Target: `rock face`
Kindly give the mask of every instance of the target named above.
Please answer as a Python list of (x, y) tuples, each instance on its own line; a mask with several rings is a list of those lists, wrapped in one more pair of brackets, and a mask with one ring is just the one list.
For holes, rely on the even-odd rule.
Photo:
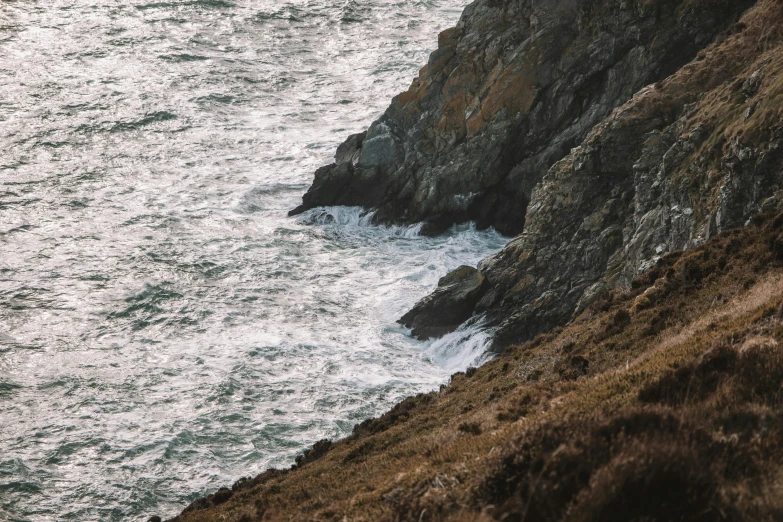
[(642, 87), (665, 78), (692, 59), (751, 4), (751, 0), (479, 0), (467, 7), (458, 25), (440, 34), (438, 47), (407, 92), (396, 97), (386, 112), (363, 134), (352, 136), (339, 148), (334, 164), (318, 169), (313, 185), (292, 215), (317, 206), (357, 205), (376, 210), (375, 218), (382, 222), (425, 222), (424, 233), (435, 234), (458, 222), (475, 221), (481, 227), (493, 226), (506, 235), (522, 233), (532, 192), (549, 168), (583, 140), (590, 130)]
[[(500, 253), (480, 263), (479, 269), (489, 282), (473, 313), (486, 314), (497, 327), (496, 347), (528, 339), (571, 318), (605, 290), (628, 287), (637, 275), (650, 268), (667, 252), (693, 248), (723, 230), (742, 225), (755, 214), (783, 209), (783, 56), (780, 51), (783, 4), (772, 0), (759, 2), (740, 21), (697, 56), (695, 60), (662, 82), (645, 88), (594, 128), (580, 146), (552, 167), (532, 192), (524, 233), (513, 239)], [(429, 300), (426, 306), (438, 308), (438, 300)]]

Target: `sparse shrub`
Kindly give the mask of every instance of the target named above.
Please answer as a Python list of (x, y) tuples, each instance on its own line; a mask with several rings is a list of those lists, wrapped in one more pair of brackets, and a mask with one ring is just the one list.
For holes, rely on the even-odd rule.
[(640, 295), (634, 300), (633, 309), (635, 313), (649, 308), (654, 304), (648, 293), (643, 293), (645, 294)]
[(556, 371), (562, 380), (574, 380), (588, 373), (589, 361), (586, 357), (578, 355), (562, 358), (555, 367)]
[(759, 402), (763, 404), (774, 405), (780, 404), (783, 397), (783, 354), (774, 340), (769, 344), (756, 345), (740, 352), (727, 341), (723, 341), (712, 348), (696, 361), (666, 374), (640, 391), (639, 397), (642, 402), (675, 405), (707, 400), (713, 396), (720, 390), (722, 394), (737, 402)]
[(697, 251), (684, 256), (677, 264), (675, 269), (677, 277), (682, 284), (697, 284), (701, 282), (703, 278), (713, 270), (713, 268), (704, 251)]
[(459, 431), (467, 434), (474, 435), (480, 435), (482, 432), (481, 425), (476, 422), (465, 422), (460, 424), (458, 428)]
[(691, 401), (701, 400), (716, 390), (723, 375), (735, 366), (737, 358), (737, 353), (729, 343), (721, 342), (713, 347), (695, 362), (668, 373), (644, 388), (639, 393), (639, 398), (642, 402), (675, 405)]
[(518, 401), (512, 403), (504, 410), (498, 413), (497, 419), (502, 422), (513, 422), (527, 415), (536, 403), (536, 402), (532, 393), (528, 391), (521, 396)]
[(773, 255), (775, 261), (779, 263), (783, 262), (783, 233), (780, 233), (772, 238), (770, 242), (770, 249)]
[(732, 520), (736, 518), (730, 507), (726, 506), (721, 497), (719, 479), (704, 463), (697, 450), (676, 440), (637, 440), (625, 447), (607, 464), (594, 473), (588, 486), (577, 497), (565, 518), (574, 522), (680, 521), (685, 522)]
[(626, 309), (619, 309), (615, 314), (612, 319), (611, 325), (616, 328), (621, 329), (628, 325), (631, 321), (631, 317), (629, 313)]
[[(756, 520), (757, 508), (740, 503), (729, 495), (734, 481), (745, 484), (764, 475), (766, 453), (746, 444), (732, 444), (712, 435), (715, 430), (714, 410), (695, 409), (683, 414), (671, 408), (629, 408), (613, 414), (573, 417), (565, 420), (540, 423), (524, 434), (498, 464), (485, 483), (483, 503), (497, 505), (492, 515), (499, 520), (561, 522), (586, 522)], [(780, 432), (776, 430), (767, 437), (775, 441)]]
[(382, 432), (394, 425), (406, 421), (411, 415), (416, 408), (420, 405), (429, 403), (433, 398), (433, 394), (420, 394), (414, 397), (409, 397), (405, 399), (379, 418), (366, 420), (354, 427), (352, 436), (360, 437)]
[(327, 439), (322, 439), (314, 444), (311, 449), (307, 450), (301, 455), (297, 456), (295, 460), (297, 467), (301, 467), (322, 457), (332, 448), (332, 441)]

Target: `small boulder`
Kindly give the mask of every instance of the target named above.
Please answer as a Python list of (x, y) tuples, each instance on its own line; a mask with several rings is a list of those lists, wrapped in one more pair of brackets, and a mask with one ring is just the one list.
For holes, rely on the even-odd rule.
[(438, 287), (434, 292), (417, 303), (412, 310), (403, 316), (398, 322), (411, 329), (414, 337), (421, 339), (439, 337), (455, 330), (464, 322), (472, 316), (476, 305), (488, 288), (489, 284), (484, 275), (473, 267), (462, 266), (440, 279)]

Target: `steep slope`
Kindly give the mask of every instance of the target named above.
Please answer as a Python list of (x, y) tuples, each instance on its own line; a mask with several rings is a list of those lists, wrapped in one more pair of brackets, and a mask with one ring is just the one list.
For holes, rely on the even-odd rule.
[(647, 521), (698, 520), (773, 521), (783, 518), (783, 351), (783, 213), (723, 234), (689, 253), (665, 255), (626, 292), (607, 293), (569, 325), (526, 344), (509, 347), (504, 354), (481, 368), (454, 375), (441, 391), (408, 399), (383, 416), (357, 425), (352, 436), (339, 442), (322, 441), (298, 460), (299, 466), (287, 471), (269, 471), (194, 503), (176, 521), (413, 521), (457, 520), (468, 521)]
[(456, 222), (474, 220), (482, 227), (493, 226), (506, 235), (521, 233), (531, 192), (550, 166), (582, 141), (591, 128), (646, 84), (665, 78), (686, 63), (740, 16), (753, 0), (546, 0), (479, 0), (467, 7), (457, 27), (439, 35), (439, 46), (408, 91), (396, 97), (385, 113), (366, 132), (349, 138), (336, 153), (336, 163), (319, 170), (297, 213), (316, 206), (358, 205), (377, 210), (375, 219), (382, 222), (425, 222), (424, 233), (439, 233)]
[[(594, 128), (583, 142), (552, 167), (534, 189), (526, 216), (524, 233), (512, 240), (502, 252), (480, 263), (479, 272), (486, 280), (482, 296), (471, 296), (476, 306), (461, 309), (465, 320), (472, 314), (485, 314), (498, 329), (496, 346), (524, 340), (570, 319), (605, 289), (626, 287), (635, 276), (652, 266), (664, 253), (694, 247), (723, 230), (745, 223), (754, 213), (782, 208), (783, 158), (781, 127), (783, 54), (780, 49), (783, 5), (773, 0), (761, 0), (744, 14), (740, 22), (669, 78), (645, 88)], [(403, 319), (418, 335), (426, 335), (440, 325), (437, 310), (446, 304), (452, 289), (446, 288), (423, 301)]]

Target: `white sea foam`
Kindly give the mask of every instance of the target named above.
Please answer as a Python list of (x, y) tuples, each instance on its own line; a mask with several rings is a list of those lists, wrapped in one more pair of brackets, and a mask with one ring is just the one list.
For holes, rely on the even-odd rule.
[(486, 327), (483, 317), (475, 317), (459, 327), (456, 331), (435, 340), (429, 341), (424, 353), (438, 366), (450, 372), (463, 371), (470, 367), (477, 367), (491, 359), (492, 355), (489, 351), (492, 341), (493, 330)]
[(351, 207), (336, 206), (332, 207), (321, 207), (309, 210), (299, 217), (299, 223), (314, 225), (333, 225), (345, 230), (353, 228), (365, 228), (372, 227), (384, 234), (397, 237), (412, 238), (419, 236), (423, 225), (419, 223), (410, 225), (380, 225), (372, 222), (376, 212), (366, 210), (361, 207)]

